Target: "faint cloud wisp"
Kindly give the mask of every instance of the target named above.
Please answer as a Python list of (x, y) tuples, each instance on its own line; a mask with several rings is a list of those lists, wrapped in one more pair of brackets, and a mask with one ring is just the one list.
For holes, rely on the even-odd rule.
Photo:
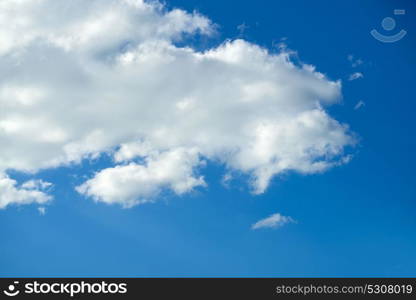
[(354, 110), (358, 110), (363, 107), (365, 106), (365, 102), (361, 100), (354, 106)]
[(363, 78), (364, 77), (362, 73), (360, 72), (356, 72), (352, 74), (351, 74), (348, 79), (350, 81), (356, 80), (360, 78)]
[(294, 219), (289, 216), (284, 216), (279, 213), (276, 213), (258, 221), (251, 226), (251, 229), (254, 230), (265, 228), (270, 228), (274, 229), (279, 228), (287, 224), (292, 223), (297, 223)]

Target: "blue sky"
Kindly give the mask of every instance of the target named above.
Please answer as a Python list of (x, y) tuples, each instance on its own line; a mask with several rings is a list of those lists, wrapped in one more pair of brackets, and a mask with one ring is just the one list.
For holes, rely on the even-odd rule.
[[(225, 1), (169, 0), (168, 7), (178, 7), (189, 12), (196, 10), (217, 24), (217, 33), (213, 36), (181, 41), (200, 50), (216, 46), (227, 39), (241, 38), (276, 52), (275, 44), (283, 40), (289, 49), (297, 52), (299, 61), (313, 65), (331, 80), (342, 80), (342, 101), (324, 109), (335, 119), (348, 124), (357, 137), (358, 145), (348, 150), (353, 156), (351, 161), (318, 174), (302, 175), (294, 170), (275, 175), (266, 191), (258, 196), (251, 193), (244, 174), (225, 187), (221, 182), (225, 167), (210, 160), (202, 169), (207, 186), (179, 196), (168, 190), (158, 195), (156, 201), (128, 208), (92, 201), (74, 189), (99, 170), (114, 166), (108, 154), (70, 166), (42, 169), (32, 174), (9, 168), (6, 174), (20, 183), (34, 178), (53, 183), (53, 201), (46, 205), (46, 214), (40, 215), (37, 204), (12, 205), (0, 211), (0, 276), (184, 276), (293, 277), (360, 276), (364, 277), (415, 276), (416, 231), (416, 187), (414, 179), (416, 143), (414, 137), (414, 117), (416, 93), (414, 87), (416, 59), (415, 55), (416, 5), (411, 1), (273, 1), (239, 2)], [(370, 34), (371, 29), (381, 29), (380, 21), (387, 16), (394, 17), (398, 30), (405, 29), (408, 33), (402, 40), (391, 44), (378, 42)], [(275, 213), (295, 219), (279, 228), (250, 229), (253, 224)], [(349, 82), (349, 76), (357, 71), (364, 77)], [(394, 16), (393, 9), (406, 9), (406, 15)], [(237, 28), (241, 23), (249, 26), (242, 33)], [(366, 104), (358, 109), (353, 109), (360, 100)], [(361, 65), (351, 65), (361, 59)]]

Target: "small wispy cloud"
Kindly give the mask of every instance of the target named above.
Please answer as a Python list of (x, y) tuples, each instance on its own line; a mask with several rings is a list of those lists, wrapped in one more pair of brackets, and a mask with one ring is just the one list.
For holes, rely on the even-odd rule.
[(286, 224), (291, 223), (295, 223), (296, 221), (290, 217), (288, 216), (284, 216), (279, 213), (276, 213), (258, 221), (251, 226), (251, 229), (254, 230), (265, 228), (270, 228), (275, 229), (283, 226)]
[(243, 35), (246, 31), (246, 30), (250, 28), (244, 21), (243, 23), (238, 25), (237, 27), (237, 31), (238, 30), (240, 35)]
[(39, 190), (46, 190), (50, 189), (53, 185), (52, 183), (43, 181), (44, 180), (37, 180), (33, 179), (35, 180), (29, 180), (22, 184), (22, 188), (24, 188), (30, 190), (38, 189)]
[(362, 64), (363, 64), (363, 60), (361, 59), (356, 59), (355, 60), (354, 55), (350, 54), (351, 55), (348, 55), (347, 59), (351, 62), (351, 66), (355, 68), (356, 67), (357, 67)]
[(283, 37), (275, 41), (274, 39), (272, 42), (272, 47), (284, 52), (291, 55), (296, 56), (298, 56), (297, 55), (296, 51), (294, 51), (288, 48), (288, 44), (287, 43), (288, 39), (287, 37)]
[(44, 207), (38, 207), (39, 214), (42, 216), (46, 214), (46, 208)]
[(356, 72), (352, 74), (351, 74), (348, 79), (350, 81), (356, 80), (357, 79), (362, 78), (364, 77), (362, 73), (360, 72)]
[(232, 181), (233, 177), (231, 174), (228, 173), (226, 174), (222, 177), (221, 183), (224, 187), (229, 188), (230, 186), (230, 182)]
[(355, 106), (354, 105), (354, 110), (357, 110), (365, 106), (365, 102), (361, 100), (360, 101), (359, 100)]

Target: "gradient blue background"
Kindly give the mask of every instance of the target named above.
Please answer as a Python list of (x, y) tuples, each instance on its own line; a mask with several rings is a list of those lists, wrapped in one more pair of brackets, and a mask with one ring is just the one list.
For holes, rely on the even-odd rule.
[[(209, 40), (192, 40), (196, 47), (202, 48), (218, 44), (225, 39), (241, 37), (275, 51), (272, 46), (285, 36), (289, 48), (297, 51), (302, 62), (313, 64), (330, 78), (343, 80), (343, 99), (341, 104), (329, 108), (331, 115), (340, 121), (348, 123), (360, 138), (360, 144), (353, 150), (354, 158), (350, 163), (320, 175), (306, 176), (291, 174), (275, 178), (265, 195), (251, 196), (243, 179), (232, 183), (229, 190), (219, 183), (223, 172), (222, 166), (210, 164), (204, 171), (209, 187), (184, 197), (165, 194), (159, 202), (127, 209), (95, 203), (79, 196), (72, 188), (84, 180), (80, 177), (110, 164), (107, 157), (72, 168), (61, 168), (42, 172), (36, 176), (56, 184), (54, 202), (48, 206), (46, 215), (40, 216), (35, 206), (11, 207), (0, 211), (0, 276), (240, 276), (244, 277), (283, 276), (301, 277), (306, 276), (416, 276), (416, 203), (415, 164), (416, 58), (415, 52), (416, 6), (415, 1), (232, 1), (170, 0), (167, 6), (199, 11), (218, 24), (218, 35)], [(372, 38), (368, 32), (374, 28), (383, 32), (379, 22), (389, 15), (397, 20), (397, 30), (403, 28), (409, 33), (402, 41), (392, 44), (383, 44)], [(293, 217), (298, 222), (275, 230), (250, 230), (251, 224), (276, 212)], [(346, 57), (351, 54), (365, 62), (354, 69)], [(362, 72), (365, 78), (350, 82), (347, 76), (356, 71)], [(406, 9), (406, 16), (393, 16), (394, 8)], [(241, 35), (236, 28), (243, 22), (250, 27)], [(357, 111), (353, 108), (360, 99), (367, 105)], [(20, 181), (28, 178), (25, 174), (9, 173)]]

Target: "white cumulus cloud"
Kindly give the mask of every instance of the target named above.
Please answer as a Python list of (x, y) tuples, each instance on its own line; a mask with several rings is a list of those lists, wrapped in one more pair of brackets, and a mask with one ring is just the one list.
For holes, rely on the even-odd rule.
[(76, 188), (78, 192), (92, 197), (97, 201), (101, 201), (110, 204), (117, 203), (125, 207), (129, 207), (142, 203), (151, 202), (161, 192), (163, 188), (169, 188), (179, 195), (189, 191), (198, 186), (206, 186), (203, 177), (194, 175), (194, 168), (203, 163), (198, 156), (198, 152), (194, 150), (182, 149), (175, 149), (156, 155), (150, 155), (146, 156), (145, 163), (139, 164), (132, 162), (126, 165), (120, 165), (113, 168), (108, 168), (101, 171), (93, 178)]
[[(47, 194), (42, 191), (43, 188), (34, 185), (33, 181), (26, 182), (19, 186), (16, 181), (3, 174), (0, 173), (0, 209), (3, 209), (12, 204), (16, 205), (29, 204), (33, 203), (42, 204), (49, 202), (53, 198)], [(49, 187), (51, 183), (41, 182), (45, 184)]]
[[(113, 156), (114, 166), (100, 171), (77, 188), (78, 192), (99, 201), (119, 204), (126, 207), (151, 201), (164, 189), (183, 194), (206, 184), (199, 174), (203, 162), (223, 164), (226, 173), (235, 172), (250, 175), (250, 185), (253, 193), (263, 193), (275, 175), (290, 171), (306, 174), (322, 172), (345, 161), (344, 149), (355, 142), (347, 126), (333, 119), (326, 111), (326, 107), (337, 102), (341, 95), (341, 82), (329, 79), (312, 66), (293, 63), (289, 52), (272, 53), (252, 43), (241, 40), (226, 41), (217, 47), (201, 51), (183, 45), (190, 36), (211, 34), (216, 28), (209, 19), (197, 13), (190, 13), (177, 9), (169, 10), (160, 3), (137, 0), (35, 0), (0, 0), (0, 172), (5, 180), (13, 180), (6, 175), (10, 169), (34, 173), (42, 169), (74, 164), (105, 153)], [(1, 188), (0, 197), (5, 193)]]
[(251, 228), (254, 230), (258, 229), (267, 228), (278, 228), (286, 224), (295, 222), (292, 218), (288, 216), (284, 216), (279, 213), (277, 213), (270, 215), (270, 216), (260, 220), (253, 224)]

